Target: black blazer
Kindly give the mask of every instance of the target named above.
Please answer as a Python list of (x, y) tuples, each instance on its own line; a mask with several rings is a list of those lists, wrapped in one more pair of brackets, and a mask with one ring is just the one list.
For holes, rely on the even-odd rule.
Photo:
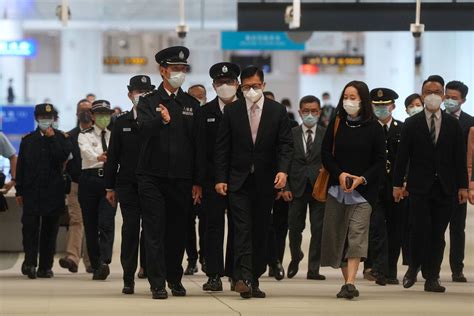
[(228, 183), (230, 191), (234, 192), (240, 189), (250, 173), (253, 165), (258, 188), (262, 190), (261, 194), (274, 194), (274, 180), (276, 173), (281, 172), (288, 173), (292, 152), (292, 141), (290, 129), (290, 122), (285, 107), (279, 103), (266, 98), (265, 99), (255, 145), (253, 144), (247, 108), (245, 99), (238, 100), (224, 108), (224, 112), (217, 138), (215, 151), (216, 173), (216, 183)]
[(76, 127), (68, 132), (69, 137), (68, 138), (69, 143), (70, 141), (71, 147), (72, 159), (67, 162), (66, 169), (67, 174), (70, 176), (73, 182), (78, 183), (82, 168), (82, 162), (79, 145), (78, 144), (78, 138), (80, 131), (80, 127)]
[(303, 132), (303, 127), (301, 126), (294, 127), (292, 130), (293, 144), (294, 149), (290, 167), (287, 189), (292, 192), (294, 197), (301, 197), (304, 193), (308, 183), (313, 186), (319, 174), (319, 171), (321, 167), (321, 147), (326, 129), (318, 125), (317, 124), (316, 132), (311, 149), (311, 152), (308, 161), (306, 158), (306, 154), (304, 149)]
[(468, 181), (466, 159), (466, 152), (464, 139), (461, 127), (457, 120), (446, 113), (442, 113), (442, 117), (441, 126), (436, 146), (432, 144), (426, 119), (425, 110), (406, 120), (404, 128), (402, 132), (394, 173), (394, 187), (402, 187), (406, 168), (409, 162), (409, 168), (407, 182), (407, 189), (410, 194), (425, 195), (429, 193), (437, 176), (445, 194), (450, 195), (457, 194), (458, 189), (468, 187)]
[(467, 147), (468, 137), (470, 128), (473, 126), (474, 126), (474, 117), (468, 114), (463, 111), (461, 111), (459, 118), (459, 123), (463, 132), (463, 134), (465, 142), (466, 147)]

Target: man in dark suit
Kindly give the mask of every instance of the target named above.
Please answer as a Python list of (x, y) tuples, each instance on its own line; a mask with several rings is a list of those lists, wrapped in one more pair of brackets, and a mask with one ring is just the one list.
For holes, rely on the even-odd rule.
[(410, 263), (403, 284), (406, 289), (415, 284), (417, 268), (421, 267), (422, 275), (426, 279), (424, 290), (430, 292), (445, 292), (445, 288), (439, 284), (439, 276), (445, 245), (444, 233), (457, 203), (466, 203), (468, 194), (467, 190), (468, 184), (465, 143), (461, 128), (456, 119), (440, 110), (440, 106), (444, 97), (444, 80), (439, 76), (430, 76), (422, 85), (422, 97), (426, 109), (406, 120), (400, 143), (394, 172), (393, 195), (396, 203), (404, 197), (403, 186), (405, 173), (409, 164), (407, 187), (411, 220), (410, 243)]
[(327, 127), (331, 121), (335, 118), (336, 114), (336, 108), (332, 105), (330, 95), (328, 92), (324, 92), (322, 96), (322, 105), (323, 105), (320, 119), (318, 123), (323, 127)]
[(324, 276), (319, 274), (321, 249), (321, 236), (325, 204), (317, 201), (312, 196), (312, 191), (321, 167), (321, 145), (326, 129), (317, 124), (321, 111), (320, 101), (316, 96), (309, 95), (301, 98), (299, 112), (303, 121), (303, 125), (292, 128), (293, 144), (294, 148), (287, 185), (283, 194), (283, 199), (290, 203), (289, 214), (288, 218), (291, 259), (287, 274), (289, 278), (294, 277), (298, 271), (298, 266), (303, 257), (303, 253), (301, 249), (302, 235), (305, 225), (308, 206), (310, 211), (311, 236), (308, 265), (307, 279), (318, 280), (325, 280)]
[[(467, 280), (463, 273), (464, 263), (463, 265), (465, 248), (465, 232), (467, 208), (467, 203), (457, 205), (450, 222), (450, 265), (452, 273), (452, 278), (453, 282), (467, 282)], [(444, 103), (446, 112), (458, 120), (462, 129), (465, 142), (467, 149), (468, 136), (470, 128), (474, 125), (474, 118), (462, 110), (461, 107), (465, 102), (468, 91), (468, 87), (463, 83), (459, 81), (452, 81), (446, 84), (446, 91)]]
[(235, 266), (234, 277), (237, 281), (234, 289), (244, 298), (257, 297), (262, 299), (266, 294), (259, 289), (259, 278), (266, 270), (267, 255), (266, 248), (270, 216), (275, 194), (275, 189), (283, 189), (286, 184), (287, 175), (292, 155), (292, 143), (289, 121), (285, 108), (280, 104), (263, 97), (264, 79), (263, 71), (256, 67), (248, 67), (241, 72), (241, 86), (245, 99), (237, 101), (225, 107), (224, 113), (216, 143), (216, 191), (223, 196), (229, 194), (230, 207), (234, 221)]
[[(210, 76), (213, 80), (213, 86), (218, 97), (206, 104), (201, 109), (200, 122), (200, 134), (198, 140), (200, 152), (206, 156), (200, 158), (200, 163), (203, 163), (206, 176), (203, 183), (203, 192), (202, 207), (206, 214), (206, 239), (205, 248), (207, 269), (206, 273), (209, 279), (203, 286), (203, 291), (222, 291), (222, 286), (221, 277), (225, 275), (231, 278), (233, 277), (233, 228), (232, 219), (228, 205), (228, 198), (218, 194), (215, 190), (215, 145), (219, 126), (222, 120), (223, 113), (225, 106), (237, 100), (236, 94), (239, 87), (238, 77), (240, 74), (240, 67), (235, 64), (227, 62), (221, 62), (212, 66), (209, 71)], [(225, 214), (227, 209), (228, 234), (225, 261), (224, 265), (224, 251)]]
[(166, 299), (168, 295), (165, 286), (166, 280), (173, 296), (186, 296), (186, 291), (181, 282), (183, 273), (182, 262), (186, 240), (186, 219), (192, 203), (200, 203), (202, 177), (197, 166), (197, 145), (196, 141), (199, 104), (197, 100), (180, 89), (189, 68), (187, 61), (190, 52), (186, 47), (176, 46), (163, 49), (155, 55), (163, 81), (157, 89), (141, 97), (137, 106), (137, 121), (142, 134), (142, 143), (136, 172), (145, 239), (147, 274), (154, 299)]

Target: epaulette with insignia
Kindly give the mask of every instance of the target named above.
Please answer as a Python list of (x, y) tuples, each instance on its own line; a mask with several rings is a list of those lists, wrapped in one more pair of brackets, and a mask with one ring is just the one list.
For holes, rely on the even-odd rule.
[(87, 133), (92, 132), (93, 131), (93, 127), (91, 127), (86, 129), (85, 129), (80, 132), (84, 134)]
[(147, 92), (145, 92), (145, 93), (140, 96), (142, 97), (144, 97), (142, 98), (153, 95), (159, 90), (151, 90)]
[(116, 116), (117, 119), (131, 112), (127, 111), (124, 111), (122, 112)]

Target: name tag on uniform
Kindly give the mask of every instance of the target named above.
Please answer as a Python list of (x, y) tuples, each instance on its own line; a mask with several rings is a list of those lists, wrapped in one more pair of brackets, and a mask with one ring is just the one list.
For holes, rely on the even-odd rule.
[(217, 120), (214, 118), (209, 118), (208, 117), (207, 122), (214, 122)]
[(160, 112), (163, 110), (159, 107), (157, 107), (155, 108), (156, 112)]
[(193, 116), (193, 108), (191, 107), (184, 107), (183, 110), (182, 114), (185, 115), (189, 116)]
[(131, 128), (123, 128), (123, 131), (126, 132), (130, 132), (131, 130)]

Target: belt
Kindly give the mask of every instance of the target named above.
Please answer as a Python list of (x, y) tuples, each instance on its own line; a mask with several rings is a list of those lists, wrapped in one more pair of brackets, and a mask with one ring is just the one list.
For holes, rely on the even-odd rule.
[(84, 169), (82, 170), (82, 174), (90, 176), (95, 176), (101, 178), (105, 177), (104, 176), (104, 169), (102, 168), (93, 168), (91, 169)]

